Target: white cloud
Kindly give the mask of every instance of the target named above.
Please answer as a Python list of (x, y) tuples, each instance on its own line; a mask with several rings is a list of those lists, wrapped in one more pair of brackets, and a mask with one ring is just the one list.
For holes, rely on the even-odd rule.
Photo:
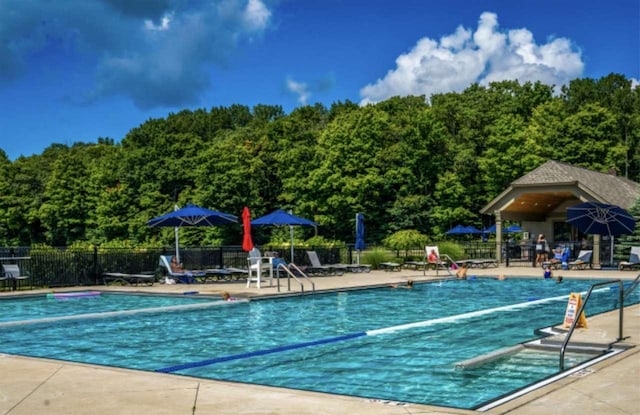
[(396, 60), (396, 68), (388, 71), (383, 78), (361, 89), (362, 104), (380, 101), (393, 96), (422, 95), (429, 97), (433, 94), (463, 90), (472, 83), (487, 84), (494, 81), (518, 79), (520, 82), (537, 81), (552, 85), (562, 85), (581, 75), (584, 67), (580, 50), (575, 48), (571, 41), (565, 38), (550, 39), (545, 44), (537, 44), (531, 32), (525, 28), (506, 31), (499, 30), (497, 14), (486, 12), (480, 16), (475, 32), (459, 26), (453, 34), (441, 37), (439, 41), (423, 37), (408, 53), (400, 55)]
[(225, 65), (240, 43), (262, 33), (269, 24), (271, 13), (261, 0), (224, 0), (217, 2), (206, 0), (140, 0), (136, 1), (118, 0), (68, 0), (61, 2), (28, 2), (21, 0), (0, 0), (0, 80), (17, 78), (28, 69), (30, 57), (42, 50), (58, 47), (62, 44), (85, 58), (98, 62), (94, 68), (95, 86), (86, 92), (86, 101), (109, 95), (127, 95), (140, 108), (197, 104), (201, 94), (210, 84), (210, 70), (213, 65)]
[(297, 95), (298, 97), (297, 101), (302, 105), (306, 105), (310, 95), (308, 84), (295, 81), (289, 77), (286, 81), (286, 87), (288, 91), (293, 93)]
[(153, 31), (164, 31), (169, 29), (169, 25), (171, 21), (171, 17), (169, 16), (163, 16), (161, 20), (160, 24), (156, 25), (152, 20), (148, 19), (144, 21), (144, 23), (145, 29)]

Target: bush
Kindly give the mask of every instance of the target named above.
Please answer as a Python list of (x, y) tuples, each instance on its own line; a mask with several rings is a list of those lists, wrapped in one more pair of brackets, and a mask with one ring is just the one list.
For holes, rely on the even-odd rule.
[(425, 235), (416, 230), (400, 230), (385, 238), (383, 242), (385, 247), (397, 251), (404, 250), (406, 255), (408, 250), (423, 249), (428, 244), (429, 238)]
[(464, 247), (454, 242), (446, 241), (442, 242), (438, 245), (439, 252), (441, 256), (446, 254), (454, 260), (464, 259)]
[(361, 263), (365, 264), (369, 264), (374, 269), (378, 269), (380, 264), (384, 262), (390, 262), (394, 257), (394, 255), (388, 251), (380, 248), (376, 248), (371, 250), (366, 251), (361, 254)]

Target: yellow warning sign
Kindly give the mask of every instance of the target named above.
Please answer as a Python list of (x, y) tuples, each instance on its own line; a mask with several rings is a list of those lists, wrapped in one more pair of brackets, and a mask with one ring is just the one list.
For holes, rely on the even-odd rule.
[[(582, 304), (581, 293), (571, 293), (569, 297), (564, 319), (564, 327), (569, 328), (573, 323), (576, 318), (576, 315)], [(584, 310), (579, 317), (577, 322), (576, 327), (580, 327), (587, 328), (587, 322)]]

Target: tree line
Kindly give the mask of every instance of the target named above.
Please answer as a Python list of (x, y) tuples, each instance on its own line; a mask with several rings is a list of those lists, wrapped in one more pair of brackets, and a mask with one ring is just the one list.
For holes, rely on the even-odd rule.
[[(368, 242), (380, 241), (396, 231), (412, 229), (435, 238), (457, 223), (481, 225), (489, 220), (479, 215), (479, 210), (517, 178), (552, 159), (603, 172), (613, 169), (632, 180), (640, 181), (640, 89), (622, 75), (612, 74), (599, 79), (577, 79), (555, 92), (553, 85), (507, 81), (471, 86), (462, 92), (391, 98), (373, 105), (361, 106), (349, 101), (334, 103), (328, 108), (320, 104), (298, 107), (288, 115), (277, 105), (215, 107), (169, 114), (166, 118), (151, 119), (134, 128), (117, 144), (112, 138), (98, 138), (95, 143), (53, 144), (40, 154), (11, 160), (0, 150), (0, 246), (99, 244), (148, 245), (171, 244), (173, 231), (145, 226), (149, 219), (190, 203), (240, 216), (243, 206), (250, 206), (254, 218), (281, 207), (319, 223), (318, 234), (325, 239), (353, 242), (355, 213), (365, 213)], [(182, 230), (182, 243), (189, 245), (240, 244), (240, 225)]]

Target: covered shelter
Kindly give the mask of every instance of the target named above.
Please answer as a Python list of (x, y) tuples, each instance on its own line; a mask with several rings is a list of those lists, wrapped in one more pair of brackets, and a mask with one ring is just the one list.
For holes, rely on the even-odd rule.
[[(577, 235), (566, 221), (567, 208), (581, 203), (590, 201), (616, 205), (629, 210), (640, 196), (640, 184), (616, 175), (615, 172), (603, 173), (552, 160), (550, 160), (513, 182), (503, 192), (481, 209), (480, 214), (495, 215), (497, 254), (497, 259), (501, 261), (502, 229), (502, 221), (520, 221), (523, 234), (523, 242), (541, 233), (546, 235), (548, 240), (553, 241), (575, 239)], [(595, 268), (600, 268), (600, 235), (594, 235), (593, 244), (593, 264)]]

